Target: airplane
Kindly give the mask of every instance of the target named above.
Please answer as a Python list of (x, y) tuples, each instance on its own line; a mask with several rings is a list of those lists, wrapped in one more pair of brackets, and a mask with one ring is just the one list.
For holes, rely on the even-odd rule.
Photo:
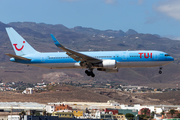
[(37, 51), (20, 35), (11, 27), (7, 27), (6, 30), (14, 50), (16, 55), (5, 53), (6, 55), (11, 56), (10, 61), (24, 64), (38, 67), (54, 69), (66, 69), (79, 68), (83, 68), (88, 69), (84, 71), (87, 75), (88, 76), (95, 77), (95, 74), (93, 73), (93, 69), (97, 69), (99, 71), (104, 71), (108, 73), (114, 73), (118, 72), (119, 68), (145, 67), (159, 67), (159, 74), (163, 73), (162, 72), (162, 66), (172, 63), (175, 59), (165, 52), (152, 50), (130, 51), (98, 51), (78, 52), (76, 51), (68, 48), (59, 43), (59, 42), (51, 33), (51, 36), (56, 46), (66, 52), (41, 52)]

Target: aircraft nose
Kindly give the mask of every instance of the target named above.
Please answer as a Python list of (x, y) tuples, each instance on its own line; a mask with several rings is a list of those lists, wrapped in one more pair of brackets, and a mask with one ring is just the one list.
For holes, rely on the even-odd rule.
[(169, 59), (170, 61), (174, 61), (174, 58), (170, 56)]

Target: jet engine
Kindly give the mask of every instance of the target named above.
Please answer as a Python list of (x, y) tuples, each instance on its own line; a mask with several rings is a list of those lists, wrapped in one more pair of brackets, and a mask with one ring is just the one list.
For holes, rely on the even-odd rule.
[(103, 60), (102, 62), (97, 64), (93, 64), (93, 66), (100, 68), (111, 69), (118, 67), (116, 65), (117, 62), (114, 60)]
[(103, 60), (102, 65), (103, 68), (112, 69), (112, 68), (116, 68), (116, 62), (117, 64), (116, 60)]

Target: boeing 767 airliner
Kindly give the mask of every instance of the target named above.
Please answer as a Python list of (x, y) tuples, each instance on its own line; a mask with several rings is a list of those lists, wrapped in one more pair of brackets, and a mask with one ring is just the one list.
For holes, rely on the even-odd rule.
[(42, 53), (37, 51), (22, 37), (11, 27), (6, 28), (6, 29), (16, 55), (6, 53), (6, 55), (11, 56), (10, 61), (39, 67), (54, 69), (61, 69), (82, 68), (86, 68), (85, 73), (89, 76), (95, 77), (95, 74), (93, 73), (93, 69), (97, 69), (99, 71), (111, 72), (112, 73), (118, 72), (118, 68), (131, 67), (159, 67), (159, 74), (163, 73), (162, 72), (162, 66), (166, 65), (174, 61), (174, 58), (172, 57), (168, 54), (164, 52), (151, 50), (135, 51), (104, 51), (82, 52), (78, 52), (74, 50), (68, 48), (59, 43), (57, 39), (51, 34), (51, 36), (56, 46), (66, 52), (52, 52)]

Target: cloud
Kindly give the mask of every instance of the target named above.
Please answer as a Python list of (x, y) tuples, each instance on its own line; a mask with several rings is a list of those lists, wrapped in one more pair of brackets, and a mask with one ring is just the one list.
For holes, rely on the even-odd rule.
[(167, 0), (163, 2), (161, 2), (157, 5), (155, 5), (155, 9), (159, 12), (164, 14), (168, 16), (177, 20), (180, 20), (180, 0)]
[(117, 0), (105, 0), (103, 1), (107, 4), (113, 4), (117, 3)]
[(172, 37), (174, 38), (170, 38), (173, 40), (180, 40), (180, 37)]
[(65, 1), (69, 2), (80, 1), (78, 0), (62, 0), (60, 1)]
[(163, 37), (168, 38), (172, 40), (180, 40), (180, 36), (167, 35), (165, 35), (161, 37)]
[(138, 4), (141, 5), (139, 4), (143, 4), (144, 0), (138, 0)]
[(144, 2), (145, 4), (145, 0), (130, 0), (129, 4), (130, 3), (132, 5), (143, 5)]

